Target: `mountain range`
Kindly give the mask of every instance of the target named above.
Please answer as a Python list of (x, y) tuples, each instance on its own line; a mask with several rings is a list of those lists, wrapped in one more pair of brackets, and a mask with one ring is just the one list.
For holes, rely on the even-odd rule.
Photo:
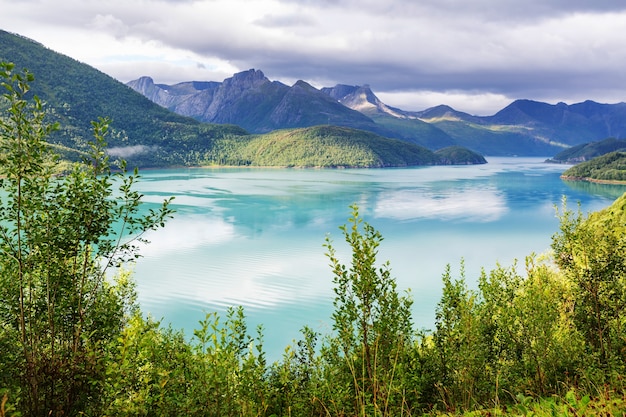
[(574, 146), (559, 153), (549, 160), (549, 162), (559, 163), (574, 164), (584, 162), (609, 153), (619, 151), (626, 152), (626, 139), (607, 138), (601, 141), (586, 143)]
[[(301, 101), (310, 99), (313, 88), (301, 82), (283, 95), (282, 104), (270, 119), (262, 120), (263, 112), (247, 114), (251, 123), (265, 123), (271, 127), (295, 119), (291, 126), (305, 126), (317, 121), (323, 122), (321, 126), (274, 130), (263, 134), (252, 134), (242, 127), (227, 122), (240, 119), (246, 109), (261, 108), (273, 90), (262, 90), (243, 102), (232, 90), (249, 91), (263, 82), (262, 73), (239, 77), (224, 91), (228, 83), (193, 83), (187, 88), (193, 93), (202, 91), (213, 99), (215, 109), (206, 109), (219, 123), (208, 123), (177, 114), (157, 104), (120, 82), (94, 68), (51, 50), (39, 43), (19, 35), (0, 30), (0, 62), (14, 63), (13, 72), (21, 73), (24, 68), (34, 75), (34, 81), (29, 83), (28, 99), (37, 95), (44, 105), (47, 123), (58, 122), (61, 128), (45, 139), (65, 159), (74, 160), (82, 157), (92, 138), (91, 121), (104, 117), (111, 119), (107, 151), (113, 159), (124, 158), (130, 167), (154, 167), (216, 165), (257, 166), (377, 167), (447, 164), (473, 164), (486, 162), (482, 156), (470, 150), (451, 147), (434, 151), (407, 141), (392, 139), (354, 127), (375, 128), (375, 124), (363, 115), (349, 127), (328, 125), (328, 118), (340, 120), (346, 112), (354, 120), (359, 113), (349, 109), (323, 93), (317, 94), (320, 109), (333, 108), (324, 121), (316, 118), (318, 113), (293, 115), (292, 109), (303, 108)], [(8, 103), (0, 96), (0, 118)]]
[(291, 86), (267, 79), (261, 70), (250, 69), (236, 74), (220, 82), (213, 81), (205, 82), (190, 81), (171, 85), (157, 84), (147, 75), (126, 84), (156, 103), (174, 112), (205, 122), (236, 124), (255, 134), (280, 129), (328, 124), (362, 129), (387, 137), (400, 139), (434, 149), (455, 145), (463, 146), (486, 155), (553, 155), (571, 146), (612, 137), (626, 137), (626, 103), (604, 104), (588, 101), (571, 105), (560, 103), (554, 105), (525, 99), (516, 100), (492, 116), (477, 116), (458, 111), (444, 104), (421, 111), (407, 111), (386, 105), (375, 94), (368, 85), (359, 86), (341, 85), (317, 89), (301, 79)]
[[(263, 150), (274, 156), (282, 141), (290, 138), (292, 159), (284, 165), (341, 166), (399, 166), (419, 164), (484, 163), (476, 152), (486, 155), (530, 155), (551, 156), (572, 146), (609, 137), (626, 137), (626, 104), (601, 104), (590, 101), (572, 105), (560, 104), (554, 105), (526, 100), (517, 100), (492, 116), (482, 117), (464, 113), (443, 105), (417, 112), (411, 112), (389, 106), (379, 100), (369, 86), (338, 85), (318, 90), (303, 80), (289, 86), (269, 79), (259, 70), (244, 71), (222, 81), (185, 82), (170, 86), (156, 83), (147, 76), (129, 83), (131, 88), (92, 67), (56, 52), (33, 40), (0, 30), (0, 61), (14, 62), (18, 71), (25, 67), (36, 75), (30, 91), (45, 103), (50, 122), (59, 121), (62, 128), (51, 136), (50, 141), (65, 157), (76, 158), (78, 152), (87, 148), (91, 135), (91, 121), (103, 116), (112, 118), (111, 133), (108, 138), (110, 155), (127, 159), (130, 165), (146, 166), (196, 165), (211, 164), (258, 165), (272, 159), (258, 153)], [(340, 161), (332, 155), (319, 155), (330, 150), (316, 148), (330, 145), (341, 147), (345, 159)], [(356, 157), (366, 147), (369, 157)], [(317, 126), (329, 126), (335, 128), (309, 129)], [(277, 131), (285, 131), (279, 135), (265, 136)], [(435, 150), (443, 150), (436, 155), (431, 154)]]

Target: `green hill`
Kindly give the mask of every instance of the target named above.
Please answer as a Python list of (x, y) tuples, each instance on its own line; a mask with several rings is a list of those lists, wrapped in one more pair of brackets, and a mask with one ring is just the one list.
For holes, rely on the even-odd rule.
[(597, 182), (626, 182), (626, 152), (616, 151), (592, 159), (574, 166), (565, 171), (560, 178), (568, 180), (581, 180)]
[(325, 125), (305, 128), (280, 130), (261, 135), (255, 135), (248, 139), (236, 138), (221, 141), (219, 145), (206, 155), (206, 164), (246, 165), (255, 166), (304, 167), (392, 167), (439, 164), (440, 160), (433, 152), (423, 147), (398, 140), (385, 138), (369, 132), (343, 127)]
[(626, 139), (607, 138), (607, 139), (600, 141), (581, 144), (570, 148), (563, 151), (554, 156), (549, 162), (566, 163), (577, 163), (587, 161), (599, 156), (612, 152), (623, 150), (626, 150)]
[(456, 145), (453, 139), (441, 130), (431, 124), (425, 122), (416, 118), (398, 118), (386, 114), (376, 113), (369, 113), (363, 112), (378, 124), (393, 132), (397, 138), (410, 142), (435, 150), (448, 146)]
[(465, 164), (469, 165), (474, 164), (485, 164), (487, 162), (483, 156), (466, 148), (459, 146), (451, 146), (435, 151), (435, 155), (439, 158), (439, 163), (446, 165), (456, 165)]
[(55, 52), (32, 40), (0, 30), (0, 61), (15, 63), (15, 70), (27, 69), (36, 76), (30, 90), (44, 102), (49, 113), (48, 122), (58, 121), (62, 128), (53, 134), (49, 141), (74, 149), (84, 149), (87, 140), (91, 139), (91, 121), (103, 117), (111, 117), (113, 134), (107, 140), (115, 155), (125, 157), (132, 163), (141, 166), (160, 166), (172, 164), (187, 164), (193, 161), (193, 151), (211, 144), (215, 139), (228, 135), (246, 135), (246, 131), (234, 125), (213, 125), (203, 124), (193, 119), (181, 116), (162, 108), (118, 81), (87, 65)]
[[(11, 62), (15, 64), (14, 72), (26, 69), (35, 75), (35, 81), (31, 83), (31, 91), (44, 102), (49, 122), (59, 122), (61, 129), (49, 137), (49, 142), (62, 149), (64, 158), (76, 159), (92, 137), (91, 121), (104, 117), (112, 118), (111, 135), (107, 138), (110, 156), (127, 159), (129, 167), (155, 167), (211, 165), (297, 166), (334, 167), (342, 166), (373, 167), (440, 164), (439, 158), (431, 151), (414, 144), (385, 138), (374, 133), (347, 127), (320, 126), (304, 129), (282, 130), (261, 135), (250, 135), (243, 128), (230, 124), (210, 124), (176, 114), (154, 103), (139, 93), (94, 68), (53, 51), (34, 41), (0, 30), (0, 62)], [(332, 99), (319, 92), (327, 101)]]

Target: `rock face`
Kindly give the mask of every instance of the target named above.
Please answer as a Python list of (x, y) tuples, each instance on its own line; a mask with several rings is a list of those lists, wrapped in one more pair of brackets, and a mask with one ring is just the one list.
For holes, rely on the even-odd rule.
[(220, 83), (216, 82), (207, 83), (191, 82), (182, 83), (171, 86), (154, 83), (150, 77), (142, 77), (126, 84), (158, 104), (182, 115), (189, 116), (204, 122), (236, 124), (254, 133), (263, 133), (282, 128), (302, 127), (325, 124), (362, 128), (366, 130), (385, 132), (365, 115), (342, 105), (338, 101), (316, 89), (304, 81), (299, 81), (290, 87), (279, 82), (269, 80), (260, 70), (251, 69), (236, 74)]
[(604, 139), (610, 137), (622, 138), (626, 136), (626, 103), (603, 104), (588, 100), (584, 102), (570, 105), (561, 102), (554, 105), (525, 99), (515, 101), (492, 116), (482, 118), (484, 122), (501, 125), (517, 125), (524, 126), (553, 141), (573, 145)]
[(239, 113), (247, 111), (263, 101), (263, 92), (264, 88), (282, 89), (284, 85), (277, 83), (274, 85), (266, 78), (262, 72), (258, 70), (250, 69), (250, 70), (236, 74), (232, 77), (224, 80), (210, 97), (208, 94), (202, 97), (206, 107), (199, 120), (217, 123), (236, 123), (239, 118)]
[(357, 86), (340, 85), (330, 88), (322, 88), (322, 91), (335, 99), (345, 106), (365, 114), (373, 114), (377, 113), (384, 114), (399, 118), (406, 118), (410, 117), (408, 112), (388, 106), (384, 103), (374, 94), (369, 85)]
[(131, 88), (145, 96), (152, 101), (179, 114), (191, 116), (193, 114), (201, 114), (200, 110), (208, 98), (211, 98), (214, 92), (221, 84), (217, 82), (185, 82), (170, 86), (162, 84), (155, 84), (151, 77), (143, 76), (126, 84)]
[(555, 105), (528, 100), (518, 100), (491, 116), (476, 116), (461, 112), (443, 104), (421, 111), (407, 111), (386, 105), (374, 93), (368, 85), (354, 86), (339, 84), (334, 87), (317, 89), (304, 81), (298, 81), (292, 86), (267, 79), (260, 70), (250, 69), (219, 82), (189, 82), (172, 85), (155, 84), (149, 77), (143, 77), (127, 84), (134, 89), (158, 104), (179, 114), (205, 122), (239, 125), (251, 133), (265, 133), (276, 129), (305, 127), (328, 124), (365, 130), (390, 138), (396, 138), (435, 150), (454, 145), (459, 145), (487, 155), (520, 155), (549, 156), (575, 145), (611, 137), (626, 138), (626, 103), (601, 104), (591, 101), (570, 105), (559, 103)]

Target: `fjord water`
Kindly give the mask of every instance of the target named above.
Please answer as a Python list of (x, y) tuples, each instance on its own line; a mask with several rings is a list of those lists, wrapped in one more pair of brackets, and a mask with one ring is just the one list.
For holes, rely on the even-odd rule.
[(144, 194), (147, 208), (170, 196), (174, 196), (175, 217), (162, 229), (149, 235), (150, 244), (141, 251), (143, 255), (134, 268), (140, 303), (144, 311), (190, 336), (208, 311), (223, 313), (228, 306), (244, 306), (251, 333), (259, 323), (263, 325), (266, 352), (271, 359), (278, 359), (286, 346), (299, 337), (299, 329), (305, 324), (324, 334), (330, 332), (333, 295), (332, 273), (325, 255), (324, 240), (329, 235), (344, 264), (349, 265), (351, 253), (338, 227), (346, 223), (350, 213), (349, 205), (357, 203), (363, 218), (384, 235), (378, 258), (381, 263), (388, 260), (400, 290), (410, 289), (414, 302), (414, 320), (417, 328), (433, 329), (435, 308), (441, 294), (441, 276), (448, 263), (456, 277), (463, 258), (468, 286), (474, 286), (482, 268), (489, 270), (500, 264), (510, 266), (516, 258), (522, 271), (526, 255), (546, 252), (559, 225), (554, 211), (565, 195), (572, 210), (580, 202), (583, 212), (594, 211), (607, 206), (626, 190), (625, 186), (564, 182), (558, 177), (567, 166), (543, 163), (545, 158), (489, 158), (487, 165), (427, 167), (388, 169), (181, 169), (145, 171), (137, 188)]

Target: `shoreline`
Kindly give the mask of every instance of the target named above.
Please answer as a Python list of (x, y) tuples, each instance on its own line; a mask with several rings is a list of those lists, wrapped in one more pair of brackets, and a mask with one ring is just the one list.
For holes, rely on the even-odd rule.
[(626, 185), (626, 180), (622, 181), (618, 180), (606, 180), (596, 179), (588, 177), (584, 177), (568, 176), (562, 175), (559, 177), (563, 180), (572, 181), (582, 181), (595, 183), (602, 184), (625, 185)]

